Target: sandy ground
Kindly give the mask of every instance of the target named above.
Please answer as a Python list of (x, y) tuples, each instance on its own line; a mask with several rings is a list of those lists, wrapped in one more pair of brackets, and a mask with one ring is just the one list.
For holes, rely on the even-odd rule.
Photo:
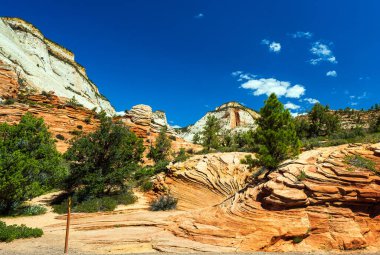
[[(146, 197), (142, 193), (136, 192), (136, 194), (139, 198), (135, 204), (126, 206), (119, 206), (114, 212), (94, 213), (78, 213), (72, 214), (71, 221), (69, 250), (71, 254), (81, 253), (98, 254), (146, 253), (165, 252), (201, 252), (205, 251), (216, 252), (218, 251), (233, 252), (233, 249), (198, 243), (193, 241), (177, 237), (170, 232), (165, 230), (165, 226), (170, 222), (170, 216), (179, 214), (183, 212), (177, 210), (164, 212), (153, 212), (148, 210), (148, 202)], [(0, 218), (0, 219), (8, 224), (24, 224), (30, 227), (38, 227), (43, 229), (44, 234), (41, 238), (23, 239), (16, 240), (10, 243), (0, 243), (0, 254), (61, 254), (64, 247), (66, 216), (53, 213), (50, 207), (48, 213), (43, 215), (35, 216), (7, 218)], [(31, 202), (35, 204), (46, 204), (56, 193), (41, 196)]]

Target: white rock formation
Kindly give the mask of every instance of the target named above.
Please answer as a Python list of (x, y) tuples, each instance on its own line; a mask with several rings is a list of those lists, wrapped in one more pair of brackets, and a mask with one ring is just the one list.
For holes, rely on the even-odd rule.
[(53, 91), (59, 97), (70, 99), (74, 97), (80, 103), (85, 107), (90, 109), (97, 107), (98, 110), (103, 109), (111, 116), (116, 112), (107, 99), (100, 94), (95, 84), (89, 80), (84, 68), (75, 62), (73, 53), (66, 49), (49, 40), (36, 28), (31, 24), (17, 18), (0, 18), (0, 61), (14, 69), (18, 75), (20, 82), (20, 89), (31, 89), (37, 92), (47, 91)]
[(213, 111), (209, 112), (194, 124), (189, 126), (185, 128), (177, 129), (176, 130), (180, 137), (184, 138), (187, 141), (192, 142), (193, 138), (196, 133), (200, 133), (203, 129), (209, 116), (214, 116), (221, 122), (222, 131), (231, 131), (231, 133), (248, 131), (250, 129), (256, 129), (256, 121), (259, 117), (259, 114), (253, 110), (244, 106), (239, 103), (235, 102), (230, 102), (222, 105), (218, 107)]

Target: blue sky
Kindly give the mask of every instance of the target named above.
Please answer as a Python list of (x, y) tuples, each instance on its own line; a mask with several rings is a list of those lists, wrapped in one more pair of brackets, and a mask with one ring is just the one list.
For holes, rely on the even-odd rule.
[(86, 67), (89, 77), (97, 84), (101, 92), (106, 95), (117, 110), (121, 111), (141, 103), (151, 105), (154, 109), (164, 110), (171, 124), (183, 126), (193, 123), (210, 110), (227, 101), (238, 101), (258, 111), (269, 92), (275, 92), (280, 96), (280, 100), (295, 113), (301, 113), (309, 109), (316, 100), (335, 109), (349, 107), (360, 109), (367, 108), (380, 101), (379, 91), (380, 73), (379, 63), (380, 49), (379, 45), (380, 35), (380, 1), (321, 0), (317, 1), (297, 0), (292, 1), (214, 0), (186, 0), (64, 1), (14, 1), (2, 0), (0, 15), (20, 17), (36, 25), (47, 37), (72, 50), (78, 62)]

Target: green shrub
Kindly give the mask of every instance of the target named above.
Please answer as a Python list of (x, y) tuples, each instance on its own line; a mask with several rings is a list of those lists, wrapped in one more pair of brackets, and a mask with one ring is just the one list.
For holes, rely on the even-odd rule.
[(162, 195), (156, 199), (151, 202), (150, 206), (150, 210), (155, 211), (163, 211), (176, 209), (178, 201), (178, 199), (169, 194), (167, 195)]
[(354, 155), (350, 156), (346, 156), (344, 160), (347, 164), (360, 168), (363, 168), (372, 171), (377, 174), (379, 174), (379, 173), (376, 169), (375, 164), (376, 163), (371, 160), (364, 158), (361, 156), (357, 155)]
[(299, 236), (293, 238), (293, 243), (297, 244), (303, 241), (305, 239), (303, 237)]
[(300, 174), (297, 176), (298, 181), (302, 181), (306, 179), (307, 177), (307, 176), (304, 170), (301, 170)]
[(184, 148), (180, 148), (180, 150), (177, 155), (173, 161), (173, 163), (182, 162), (186, 161), (188, 159), (188, 155), (186, 155), (186, 152)]
[(11, 98), (7, 98), (4, 102), (5, 105), (11, 105), (15, 103), (15, 99)]
[(82, 134), (83, 132), (84, 131), (76, 130), (72, 130), (70, 131), (69, 132), (69, 133), (75, 136), (78, 136)]
[(32, 216), (45, 214), (47, 212), (47, 208), (43, 206), (39, 205), (33, 205), (29, 206), (22, 206), (18, 208), (17, 208), (9, 213), (10, 216)]
[(77, 129), (82, 130), (83, 128), (83, 126), (81, 125), (77, 125)]
[(86, 124), (90, 124), (91, 122), (91, 117), (87, 117), (83, 120)]
[(9, 225), (7, 226), (4, 222), (0, 221), (0, 242), (10, 242), (16, 239), (26, 238), (35, 237), (33, 238), (40, 237), (44, 234), (43, 233), (42, 229), (36, 228), (31, 228), (27, 227), (24, 225), (19, 226), (17, 225)]
[(64, 140), (65, 138), (63, 135), (59, 134), (58, 135), (57, 133), (56, 138), (60, 140)]
[(141, 186), (142, 191), (146, 192), (152, 190), (153, 188), (153, 183), (149, 180), (147, 180), (143, 182)]
[(147, 156), (147, 157), (151, 159), (155, 162), (165, 161), (168, 160), (169, 152), (170, 154), (171, 145), (171, 141), (167, 136), (167, 126), (163, 126), (160, 131), (159, 135), (156, 140), (154, 146), (151, 146), (150, 150)]
[[(91, 198), (86, 200), (80, 201), (82, 198), (75, 194), (72, 198), (72, 206), (71, 211), (74, 212), (87, 212), (87, 213), (103, 211), (113, 211), (118, 204), (128, 205), (129, 204), (133, 204), (138, 198), (130, 192), (126, 192), (126, 193), (107, 196), (99, 198)], [(54, 213), (63, 214), (67, 213), (67, 198), (58, 203), (52, 205)]]

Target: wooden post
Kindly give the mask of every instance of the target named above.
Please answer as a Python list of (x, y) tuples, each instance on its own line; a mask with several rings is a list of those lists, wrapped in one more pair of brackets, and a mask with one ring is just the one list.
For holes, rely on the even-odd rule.
[(71, 195), (68, 199), (68, 205), (67, 214), (67, 218), (66, 231), (65, 244), (64, 253), (67, 254), (68, 254), (68, 246), (69, 232), (70, 224), (71, 208)]

